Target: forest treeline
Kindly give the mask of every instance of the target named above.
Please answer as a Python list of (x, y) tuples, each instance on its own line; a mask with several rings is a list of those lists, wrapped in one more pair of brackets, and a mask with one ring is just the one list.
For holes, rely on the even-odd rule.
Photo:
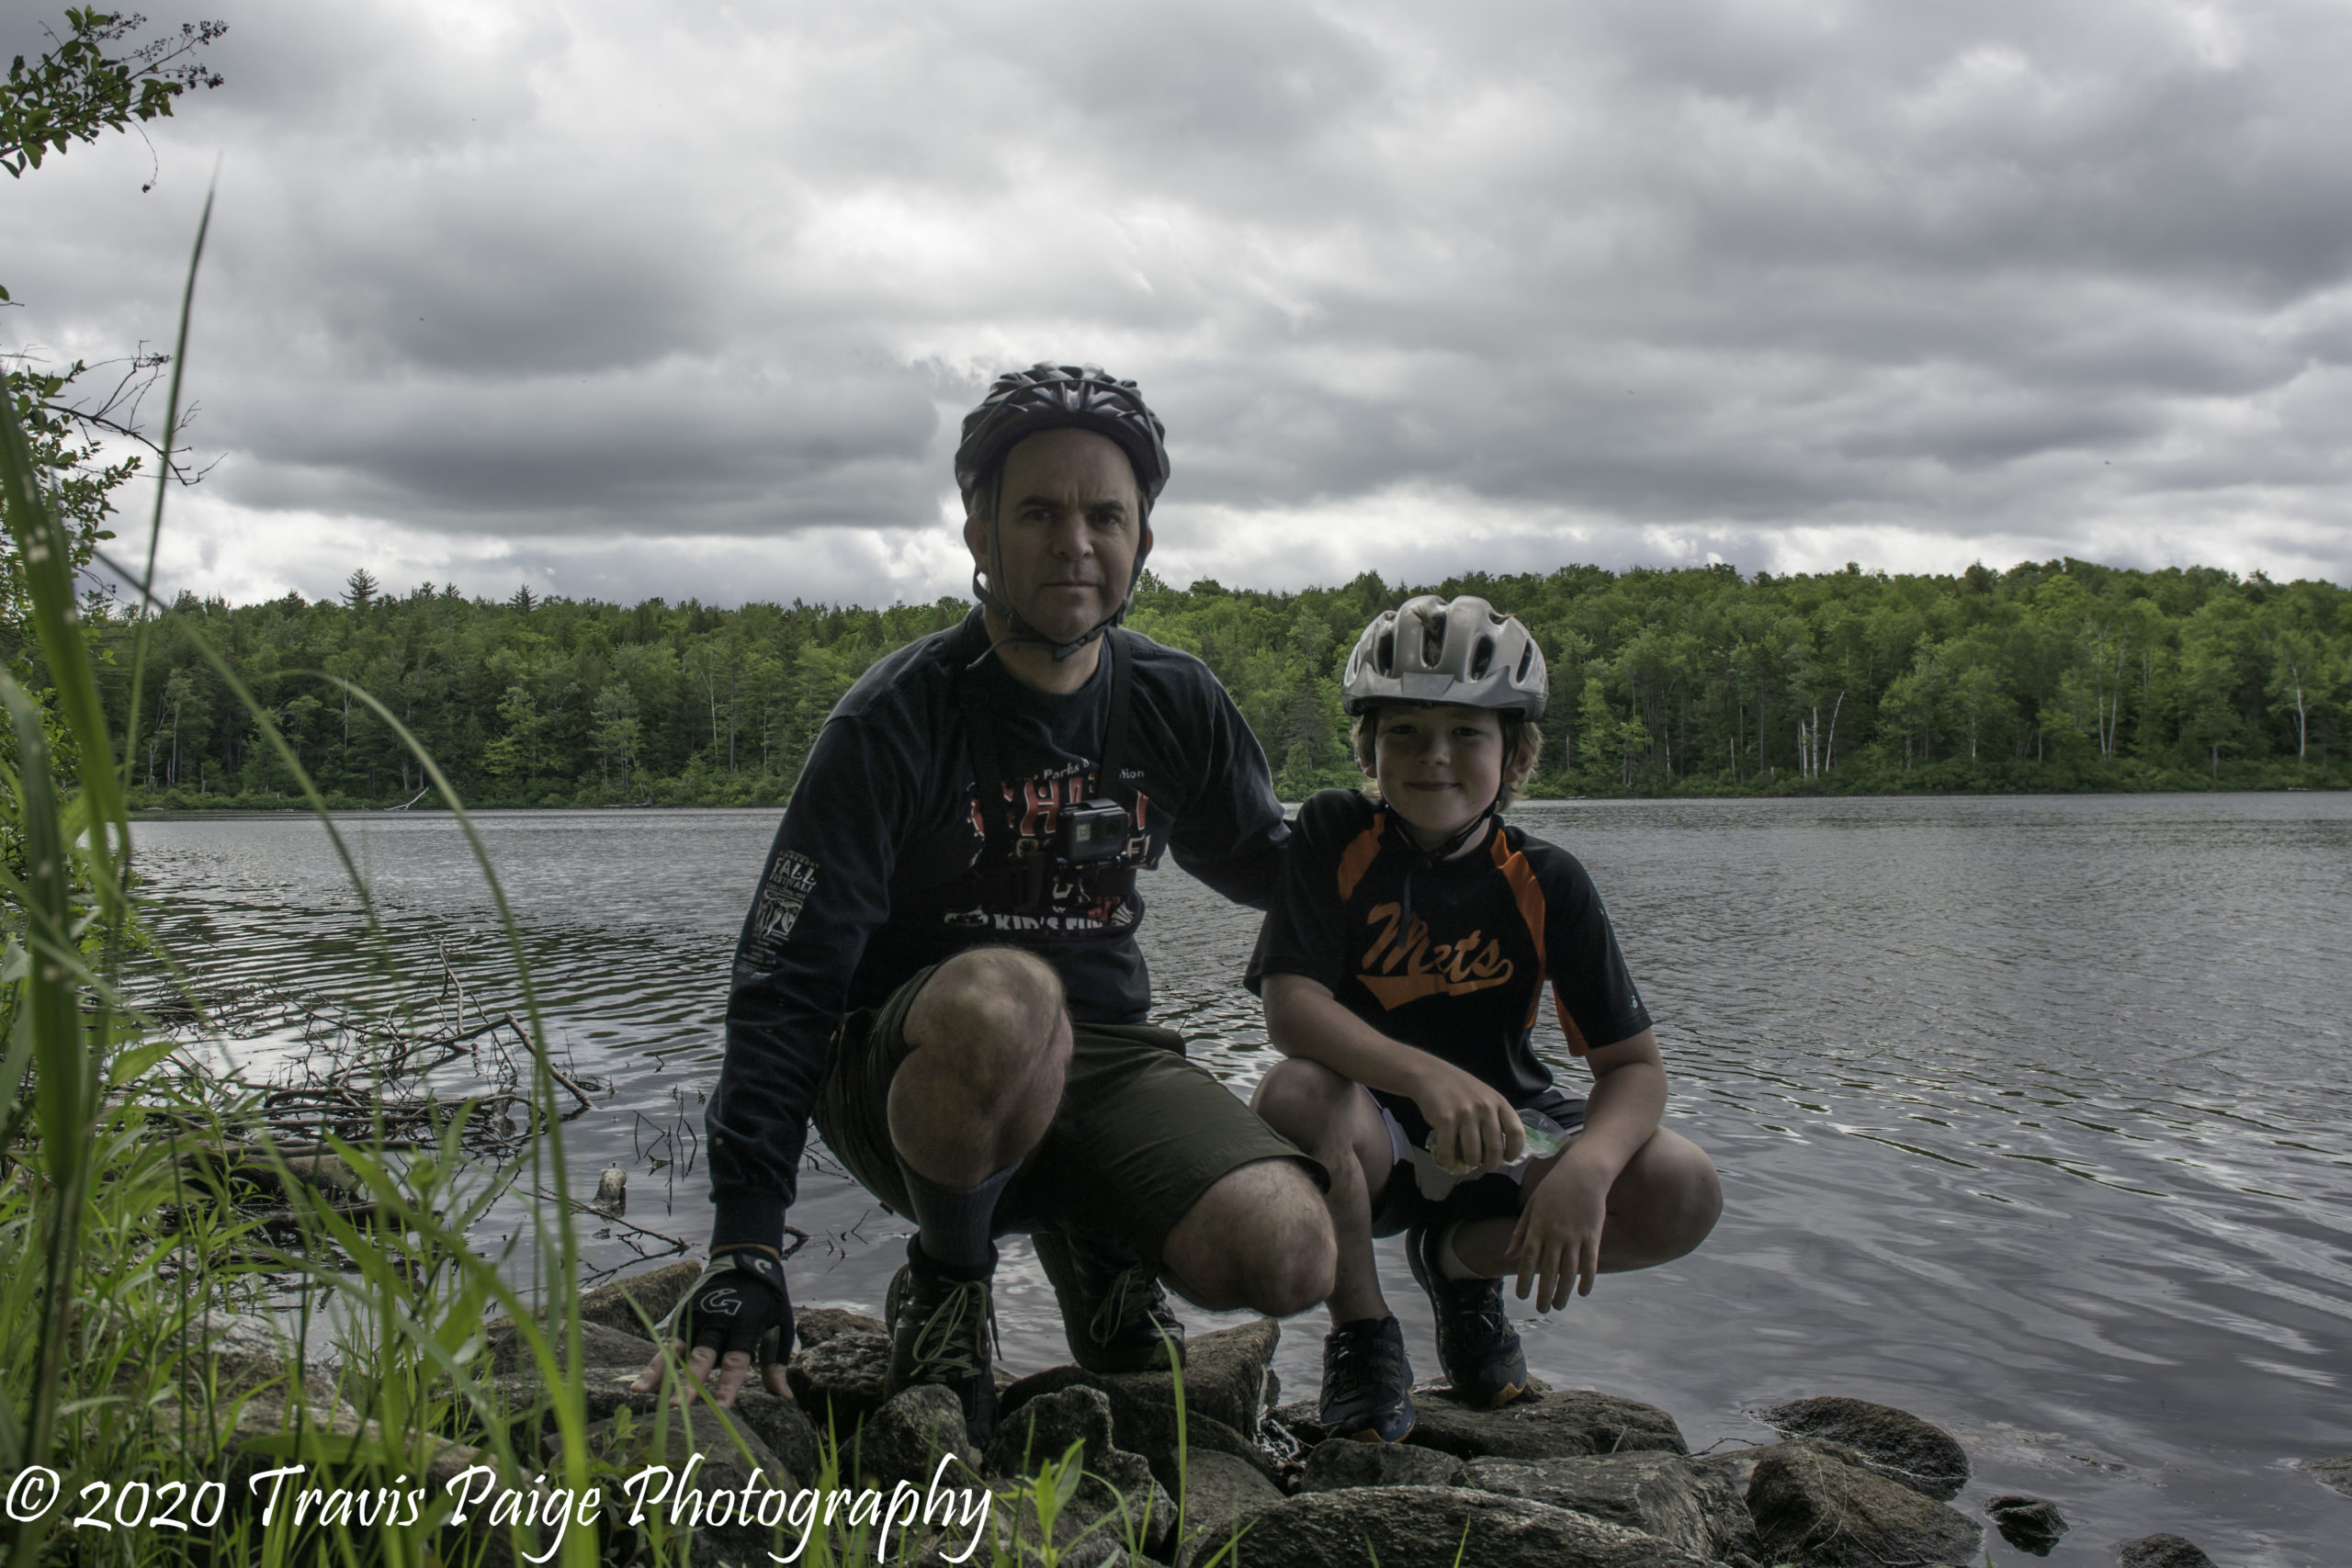
[[(2070, 559), (1939, 577), (1864, 572), (1745, 577), (1727, 567), (1617, 572), (1577, 565), (1544, 575), (1452, 578), (1434, 592), (1479, 593), (1529, 623), (1550, 661), (1553, 698), (1537, 795), (2335, 786), (2352, 706), (2352, 594), (2325, 581), (2277, 582), (2206, 569), (2138, 572)], [(391, 730), (330, 675), (368, 692), (421, 739), (469, 802), (482, 805), (770, 804), (785, 800), (826, 713), (874, 660), (965, 615), (962, 600), (879, 609), (753, 603), (732, 610), (653, 600), (630, 606), (518, 593), (502, 603), (434, 586), (385, 594), (360, 570), (341, 600), (232, 604), (187, 595), (150, 620), (133, 789), (151, 807), (280, 805), (296, 789), (290, 773), (198, 649), (205, 638), (272, 715), (313, 780), (338, 805), (396, 805), (424, 788), (423, 773)], [(1204, 660), (1228, 689), (1265, 748), (1284, 797), (1356, 780), (1339, 703), (1339, 670), (1367, 617), (1414, 591), (1365, 574), (1344, 586), (1284, 593), (1144, 580), (1130, 624)], [(137, 617), (93, 602), (117, 725), (127, 719)]]

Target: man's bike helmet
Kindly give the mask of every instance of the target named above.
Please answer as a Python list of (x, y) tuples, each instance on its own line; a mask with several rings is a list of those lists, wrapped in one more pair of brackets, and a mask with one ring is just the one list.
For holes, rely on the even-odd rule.
[[(987, 517), (989, 559), (988, 570), (974, 570), (974, 596), (1004, 618), (1015, 638), (1048, 647), (1057, 660), (1065, 659), (1119, 623), (1127, 611), (1152, 544), (1149, 513), (1170, 474), (1162, 422), (1146, 406), (1134, 381), (1114, 378), (1098, 367), (1040, 364), (999, 377), (981, 403), (966, 417), (955, 462), (956, 477), (968, 514)], [(1057, 644), (1031, 626), (993, 588), (1002, 573), (995, 494), (1006, 454), (1023, 439), (1043, 431), (1063, 428), (1087, 429), (1114, 441), (1127, 456), (1136, 479), (1141, 505), (1138, 543), (1126, 593), (1112, 615), (1076, 639)]]
[(1544, 658), (1529, 630), (1514, 616), (1499, 615), (1483, 599), (1466, 594), (1449, 600), (1424, 594), (1374, 618), (1361, 636), (1347, 662), (1342, 680), (1342, 705), (1349, 715), (1358, 715), (1381, 703), (1450, 705), (1496, 711), (1532, 722), (1543, 717), (1549, 685)]

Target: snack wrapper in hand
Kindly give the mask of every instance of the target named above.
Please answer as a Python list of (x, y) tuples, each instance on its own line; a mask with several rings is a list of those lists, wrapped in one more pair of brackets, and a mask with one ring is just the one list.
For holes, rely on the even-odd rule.
[[(1568, 1140), (1565, 1131), (1550, 1118), (1536, 1111), (1522, 1109), (1517, 1112), (1525, 1131), (1525, 1148), (1520, 1160), (1493, 1168), (1499, 1172), (1521, 1171), (1532, 1161), (1548, 1158), (1565, 1147)], [(1466, 1178), (1479, 1168), (1467, 1164), (1441, 1164), (1431, 1156), (1430, 1163), (1446, 1175), (1457, 1179)], [(1433, 1149), (1437, 1134), (1433, 1129), (1421, 1145), (1424, 1152)]]

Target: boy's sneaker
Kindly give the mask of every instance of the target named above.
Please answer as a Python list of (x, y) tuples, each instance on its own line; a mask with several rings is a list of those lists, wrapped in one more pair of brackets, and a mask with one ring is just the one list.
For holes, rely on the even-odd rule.
[(1057, 1296), (1069, 1348), (1081, 1369), (1100, 1374), (1169, 1371), (1170, 1343), (1181, 1366), (1186, 1327), (1171, 1310), (1153, 1268), (1089, 1239), (1059, 1231), (1039, 1231), (1032, 1236), (1034, 1247)]
[(1476, 1408), (1490, 1409), (1508, 1404), (1526, 1391), (1529, 1380), (1521, 1344), (1505, 1312), (1502, 1280), (1455, 1280), (1445, 1277), (1440, 1259), (1446, 1226), (1414, 1226), (1406, 1232), (1406, 1250), (1412, 1275), (1432, 1303), (1441, 1364), (1457, 1397)]
[(1399, 1321), (1391, 1315), (1377, 1319), (1359, 1319), (1336, 1326), (1325, 1337), (1317, 1420), (1330, 1437), (1388, 1443), (1401, 1441), (1416, 1424), (1410, 1392), (1412, 1377)]
[(967, 1435), (976, 1447), (985, 1448), (997, 1433), (997, 1399), (989, 1352), (993, 1324), (989, 1274), (947, 1270), (922, 1253), (914, 1238), (909, 1238), (908, 1261), (892, 1280), (885, 1303), (891, 1338), (887, 1390), (892, 1395), (911, 1385), (937, 1384), (954, 1391), (962, 1405)]

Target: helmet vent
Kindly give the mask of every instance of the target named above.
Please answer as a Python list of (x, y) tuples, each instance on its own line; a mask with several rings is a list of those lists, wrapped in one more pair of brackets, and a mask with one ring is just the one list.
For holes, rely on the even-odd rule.
[(1474, 647), (1469, 673), (1473, 679), (1483, 679), (1488, 672), (1496, 649), (1495, 639), (1490, 636), (1481, 636)]
[(1535, 645), (1531, 639), (1523, 649), (1514, 676), (1514, 680), (1524, 680), (1535, 655)]
[(1444, 636), (1443, 626), (1424, 619), (1422, 623), (1422, 665), (1425, 669), (1436, 667), (1442, 657)]
[(1385, 674), (1394, 674), (1396, 668), (1396, 639), (1393, 630), (1383, 635), (1378, 642), (1374, 661), (1374, 668)]

